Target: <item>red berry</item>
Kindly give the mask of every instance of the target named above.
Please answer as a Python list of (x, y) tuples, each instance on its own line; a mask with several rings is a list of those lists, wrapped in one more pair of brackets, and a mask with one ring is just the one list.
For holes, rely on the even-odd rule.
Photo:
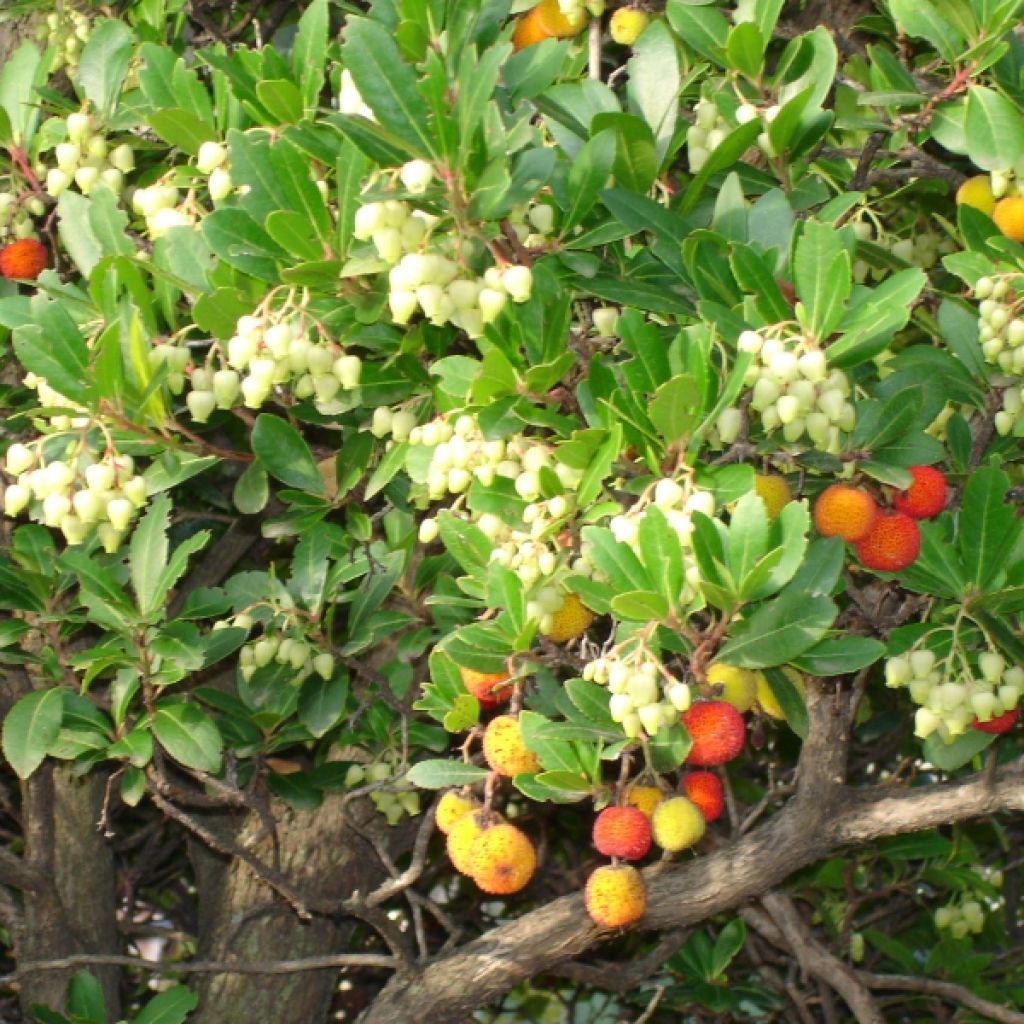
[(618, 857), (627, 860), (639, 860), (648, 853), (652, 841), (650, 820), (641, 810), (631, 806), (608, 807), (601, 811), (595, 820), (593, 828), (593, 842), (596, 850), (605, 856)]
[(879, 511), (874, 499), (864, 491), (842, 484), (832, 484), (821, 493), (815, 503), (813, 515), (816, 528), (823, 537), (838, 536), (848, 543), (859, 541), (869, 533), (877, 518)]
[(680, 788), (689, 800), (697, 806), (708, 823), (715, 821), (722, 814), (724, 806), (724, 790), (722, 781), (715, 773), (708, 771), (696, 771), (685, 774), (680, 781)]
[(946, 480), (941, 472), (931, 466), (912, 466), (909, 470), (913, 478), (910, 488), (893, 496), (893, 504), (897, 511), (918, 519), (929, 518), (938, 514), (945, 507), (947, 492)]
[(36, 239), (20, 239), (0, 249), (0, 274), (7, 279), (35, 280), (48, 264), (47, 249)]
[(991, 719), (987, 722), (981, 722), (976, 720), (972, 725), (973, 729), (987, 733), (994, 734), (1001, 734), (1007, 732), (1015, 723), (1019, 716), (1019, 709), (1014, 708), (1000, 716)]
[(505, 686), (500, 685), (509, 681), (509, 672), (491, 673), (484, 673), (460, 665), (459, 669), (462, 680), (468, 692), (478, 699), (483, 709), (494, 707), (510, 698), (514, 688), (512, 684)]
[(868, 535), (856, 544), (856, 552), (861, 564), (868, 568), (881, 571), (897, 571), (905, 568), (915, 561), (919, 553), (921, 541), (920, 533), (916, 520), (902, 513), (879, 516)]
[(741, 753), (745, 740), (745, 723), (740, 713), (730, 704), (724, 701), (703, 701), (695, 704), (680, 716), (682, 723), (691, 737), (692, 745), (686, 760), (689, 764), (704, 766), (720, 765), (732, 760)]

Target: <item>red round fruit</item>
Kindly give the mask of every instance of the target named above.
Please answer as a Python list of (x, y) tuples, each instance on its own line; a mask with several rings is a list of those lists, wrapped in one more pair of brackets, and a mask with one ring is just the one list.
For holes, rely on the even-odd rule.
[(36, 239), (20, 239), (0, 249), (0, 273), (5, 278), (11, 280), (35, 280), (48, 264), (48, 256), (46, 248)]
[(706, 822), (713, 822), (722, 814), (724, 807), (724, 786), (718, 775), (709, 771), (696, 771), (685, 774), (680, 781), (680, 788), (687, 798), (698, 807)]
[(607, 807), (599, 813), (594, 823), (592, 836), (595, 849), (604, 856), (617, 857), (627, 860), (639, 860), (649, 852), (652, 840), (650, 820), (639, 808), (629, 806)]
[(991, 719), (987, 722), (981, 722), (976, 720), (972, 725), (973, 729), (987, 733), (994, 734), (1001, 734), (1007, 732), (1016, 722), (1019, 716), (1019, 708), (1014, 708), (1000, 716)]
[(856, 544), (856, 552), (861, 564), (868, 568), (880, 571), (900, 571), (914, 562), (920, 550), (921, 538), (916, 519), (902, 513), (880, 515), (868, 535)]
[(939, 470), (929, 466), (912, 466), (909, 470), (913, 478), (911, 485), (908, 490), (896, 493), (893, 497), (893, 504), (897, 511), (918, 519), (929, 518), (939, 514), (945, 506), (947, 494), (947, 484), (944, 476)]
[(681, 721), (691, 738), (692, 744), (685, 762), (700, 766), (713, 766), (723, 764), (735, 758), (742, 751), (745, 740), (745, 723), (740, 713), (730, 704), (724, 701), (705, 701), (696, 703), (681, 715)]

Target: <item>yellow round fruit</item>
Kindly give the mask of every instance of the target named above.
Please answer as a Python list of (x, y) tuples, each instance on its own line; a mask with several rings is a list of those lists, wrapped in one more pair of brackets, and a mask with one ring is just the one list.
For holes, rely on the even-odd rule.
[(457, 871), (465, 875), (471, 875), (471, 850), (474, 842), (484, 831), (487, 826), (487, 816), (481, 813), (472, 813), (464, 816), (455, 822), (448, 834), (447, 841), (447, 850), (450, 861)]
[(515, 826), (504, 823), (488, 828), (474, 840), (469, 854), (470, 866), (470, 876), (480, 889), (490, 894), (506, 895), (518, 892), (528, 884), (536, 868), (537, 860), (535, 848), (527, 836)]
[[(766, 677), (763, 672), (757, 672), (756, 697), (756, 702), (764, 713), (775, 720), (784, 720), (785, 716), (781, 706), (776, 698)], [(803, 699), (806, 692), (806, 685), (802, 674), (792, 667), (786, 666), (781, 670), (792, 683)]]
[(618, 9), (612, 14), (609, 25), (609, 30), (612, 40), (616, 43), (621, 45), (632, 46), (648, 25), (650, 21), (650, 15), (644, 11), (629, 7), (623, 7)]
[(594, 922), (604, 928), (620, 928), (634, 923), (642, 918), (646, 909), (646, 890), (642, 876), (636, 868), (628, 865), (607, 865), (598, 868), (591, 874), (587, 882), (584, 895), (587, 912)]
[(500, 716), (493, 719), (486, 728), (483, 740), (483, 751), (485, 759), (492, 770), (503, 776), (512, 777), (525, 773), (537, 773), (540, 769), (540, 764), (535, 754), (528, 750), (524, 742), (518, 719), (510, 716)]
[(748, 712), (755, 702), (757, 689), (757, 674), (749, 670), (721, 663), (715, 663), (708, 668), (706, 676), (709, 684), (713, 687), (721, 687), (720, 699), (729, 703), (741, 713)]
[(992, 219), (1003, 234), (1008, 238), (1016, 242), (1024, 242), (1024, 197), (1012, 197), (1002, 199), (995, 205)]
[(665, 796), (658, 787), (637, 784), (630, 787), (625, 794), (625, 803), (640, 810), (650, 818), (655, 808)]
[(567, 592), (563, 604), (559, 610), (553, 613), (551, 628), (545, 635), (555, 643), (565, 643), (582, 635), (594, 620), (594, 613), (582, 603), (580, 599), (575, 593)]
[(657, 805), (652, 816), (652, 834), (655, 843), (667, 852), (679, 852), (696, 844), (704, 835), (706, 822), (698, 807), (686, 797), (678, 796), (664, 800)]
[(987, 216), (991, 217), (996, 204), (996, 200), (993, 194), (989, 175), (976, 175), (963, 182), (957, 191), (956, 200), (957, 205), (967, 205), (979, 210)]
[(776, 518), (784, 506), (792, 500), (793, 496), (789, 483), (783, 476), (776, 474), (755, 474), (754, 492), (761, 497), (765, 504), (767, 515), (770, 520)]
[(475, 809), (476, 803), (471, 799), (461, 795), (454, 791), (447, 791), (439, 800), (435, 814), (435, 822), (439, 830), (446, 835), (450, 833), (453, 826), (460, 820)]

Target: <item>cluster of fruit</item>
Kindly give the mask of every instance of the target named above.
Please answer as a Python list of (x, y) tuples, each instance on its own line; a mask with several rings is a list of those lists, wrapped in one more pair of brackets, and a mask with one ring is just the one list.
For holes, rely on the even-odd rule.
[(81, 52), (91, 33), (91, 23), (88, 16), (70, 6), (61, 4), (56, 11), (50, 13), (36, 31), (36, 37), (53, 54), (49, 71), (55, 73), (65, 66), (71, 71), (77, 67)]
[(178, 188), (170, 184), (155, 183), (149, 186), (137, 189), (133, 192), (131, 201), (133, 210), (145, 220), (147, 233), (152, 241), (162, 237), (172, 229), (178, 227), (194, 228), (196, 222), (198, 211), (187, 202), (179, 206), (180, 197)]
[[(943, 237), (933, 231), (914, 226), (910, 237), (902, 238), (897, 235), (881, 232), (876, 236), (875, 225), (865, 216), (851, 223), (859, 242), (870, 242), (890, 252), (894, 257), (925, 270), (934, 267), (941, 255), (954, 251), (956, 247), (952, 239)], [(878, 281), (890, 273), (888, 268), (871, 266), (863, 259), (856, 259), (851, 267), (854, 282), (862, 283), (869, 277)]]
[(1016, 437), (1020, 437), (1024, 432), (1024, 384), (1014, 384), (1003, 390), (1001, 407), (994, 417), (994, 426), (999, 435), (1004, 437), (1012, 434)]
[(65, 139), (54, 147), (55, 167), (37, 169), (41, 178), (45, 175), (45, 190), (51, 197), (57, 197), (74, 184), (83, 195), (89, 195), (97, 184), (104, 184), (116, 195), (120, 195), (125, 185), (124, 176), (135, 168), (134, 153), (130, 145), (124, 142), (112, 146), (104, 134), (99, 130), (95, 121), (86, 111), (70, 113), (61, 124), (60, 119), (51, 119), (48, 125), (56, 123), (58, 127), (50, 129), (54, 135), (62, 134)]
[(207, 188), (211, 201), (215, 203), (222, 201), (236, 190), (231, 177), (227, 149), (223, 144), (213, 141), (207, 141), (201, 144), (196, 159), (196, 170), (207, 177)]
[(946, 906), (938, 908), (934, 914), (934, 922), (938, 929), (949, 930), (954, 939), (964, 939), (969, 933), (980, 934), (983, 929), (985, 918), (984, 911), (980, 903), (975, 899), (967, 899), (960, 903), (952, 902)]
[(976, 282), (973, 292), (975, 298), (979, 300), (979, 341), (986, 361), (1008, 374), (1024, 375), (1024, 286), (1024, 276), (1017, 274), (1009, 274), (981, 278)]
[(1018, 716), (1017, 706), (1024, 689), (1024, 667), (1007, 665), (1005, 658), (996, 651), (984, 651), (977, 657), (978, 673), (968, 671), (961, 678), (953, 678), (950, 659), (940, 666), (933, 651), (921, 647), (888, 659), (885, 666), (886, 685), (892, 688), (906, 687), (911, 698), (919, 707), (915, 716), (915, 735), (924, 739), (936, 731), (944, 741), (950, 742), (971, 727), (984, 732), (999, 734), (1011, 728)]
[(33, 196), (20, 203), (16, 194), (9, 191), (0, 192), (0, 241), (11, 237), (17, 240), (35, 239), (35, 226), (32, 218), (42, 216), (46, 210), (44, 202), (37, 196)]
[(947, 489), (945, 478), (939, 470), (928, 466), (912, 466), (910, 470), (912, 482), (908, 490), (894, 493), (892, 499), (894, 511), (884, 512), (870, 494), (860, 488), (842, 484), (829, 485), (819, 496), (815, 503), (813, 513), (815, 526), (823, 537), (839, 536), (844, 542), (854, 545), (857, 556), (862, 565), (872, 570), (896, 572), (915, 562), (920, 550), (921, 538), (917, 520), (935, 517), (946, 505)]
[(693, 122), (686, 132), (688, 160), (690, 171), (695, 174), (700, 171), (714, 150), (723, 142), (730, 132), (730, 125), (720, 112), (714, 102), (706, 99), (700, 99), (693, 108)]
[(643, 646), (637, 645), (628, 651), (619, 647), (585, 665), (582, 672), (583, 679), (607, 686), (610, 694), (609, 712), (613, 720), (621, 726), (627, 738), (634, 739), (643, 734), (653, 737), (663, 728), (671, 726), (679, 720), (679, 714), (690, 707), (692, 697), (690, 687), (676, 678)]
[(349, 790), (368, 783), (380, 787), (372, 789), (368, 795), (379, 813), (383, 815), (389, 826), (395, 827), (403, 816), (415, 817), (421, 813), (421, 799), (418, 791), (406, 788), (399, 790), (381, 785), (401, 775), (401, 767), (396, 760), (380, 760), (369, 765), (353, 764), (347, 770), (345, 777), (345, 785)]
[(990, 175), (977, 175), (966, 180), (959, 188), (956, 195), (956, 204), (970, 206), (990, 217), (1003, 235), (1017, 242), (1024, 242), (1024, 157), (1010, 170), (993, 171)]
[[(240, 403), (251, 409), (259, 409), (277, 389), (288, 389), (295, 399), (312, 399), (317, 411), (324, 415), (332, 415), (347, 408), (337, 395), (358, 389), (362, 367), (361, 360), (338, 344), (324, 338), (318, 328), (301, 310), (288, 306), (274, 311), (263, 311), (240, 317), (236, 324), (236, 333), (227, 341), (226, 354), (217, 343), (211, 349), (205, 365), (192, 369), (189, 379), (190, 391), (186, 399), (190, 413), (197, 422), (205, 422), (216, 408), (229, 409)], [(181, 357), (162, 352), (162, 357), (176, 373)]]
[(0, 248), (0, 276), (7, 280), (35, 280), (48, 264), (48, 256), (46, 248), (35, 238), (26, 237), (10, 243)]
[[(291, 679), (292, 685), (297, 685), (314, 672), (326, 681), (332, 678), (335, 667), (335, 658), (330, 652), (319, 648), (309, 640), (303, 628), (303, 623), (291, 617), (279, 624), (266, 628), (259, 637), (248, 642), (240, 649), (238, 661), (241, 676), (248, 682), (257, 671), (274, 663), (291, 668), (296, 673)], [(230, 624), (238, 628), (251, 628), (252, 620), (248, 615), (242, 614), (234, 617)]]
[(4, 490), (4, 512), (13, 518), (27, 510), (31, 518), (49, 527), (60, 529), (69, 545), (76, 545), (85, 541), (94, 531), (106, 552), (116, 551), (132, 520), (147, 501), (147, 489), (144, 479), (136, 474), (131, 456), (109, 452), (97, 461), (82, 441), (73, 441), (61, 458), (48, 458), (44, 463), (40, 449), (41, 442), (29, 445), (14, 442), (7, 450), (5, 468), (14, 481)]
[[(745, 383), (750, 389), (749, 409), (756, 413), (766, 434), (771, 434), (780, 429), (786, 442), (795, 443), (805, 435), (816, 447), (833, 454), (841, 452), (841, 433), (851, 431), (855, 424), (855, 409), (849, 398), (852, 389), (845, 373), (837, 369), (829, 371), (824, 351), (803, 336), (779, 334), (775, 328), (765, 328), (760, 331), (746, 330), (738, 338), (738, 349), (755, 357), (746, 373)], [(717, 442), (730, 445), (738, 436), (742, 427), (742, 413), (738, 407), (722, 410), (716, 423)]]

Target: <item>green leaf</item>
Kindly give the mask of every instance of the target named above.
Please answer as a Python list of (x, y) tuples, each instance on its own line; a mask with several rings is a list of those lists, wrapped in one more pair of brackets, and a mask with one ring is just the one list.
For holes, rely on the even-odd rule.
[(568, 182), (568, 194), (570, 202), (562, 222), (562, 233), (566, 234), (581, 223), (594, 206), (611, 173), (615, 158), (617, 142), (615, 133), (607, 128), (593, 135), (583, 147), (570, 167)]
[(196, 770), (215, 774), (220, 771), (222, 760), (223, 739), (214, 721), (194, 704), (164, 702), (157, 705), (152, 724), (153, 734), (169, 755), (183, 765)]
[(213, 126), (197, 117), (194, 113), (174, 107), (157, 109), (147, 114), (146, 120), (152, 130), (162, 139), (171, 146), (180, 149), (188, 155), (196, 156), (203, 142), (216, 140), (217, 134)]
[(655, 142), (651, 129), (645, 121), (635, 115), (613, 112), (596, 114), (591, 123), (591, 131), (596, 134), (608, 129), (615, 133), (617, 145), (613, 171), (616, 185), (630, 191), (643, 194), (650, 188), (657, 174), (659, 166)]
[(634, 45), (633, 55), (627, 63), (627, 90), (630, 106), (642, 115), (653, 135), (658, 163), (663, 163), (677, 127), (680, 91), (683, 85), (676, 42), (664, 22), (658, 19), (651, 22)]
[(53, 303), (36, 316), (40, 324), (20, 329), (14, 334), (14, 352), (24, 369), (44, 378), (51, 387), (69, 399), (81, 403), (87, 400), (89, 375), (87, 371), (88, 351), (85, 344), (65, 308)]
[(954, 61), (964, 48), (964, 39), (949, 19), (939, 13), (929, 0), (889, 0), (890, 14), (901, 30), (908, 36), (926, 39), (946, 61)]
[(308, 108), (315, 107), (323, 85), (330, 25), (330, 14), (328, 0), (312, 0), (301, 16), (291, 54), (292, 70), (294, 76), (299, 83), (302, 103)]
[(493, 545), (484, 533), (475, 525), (467, 523), (448, 512), (442, 512), (437, 518), (440, 531), (440, 537), (448, 551), (465, 572), (472, 573), (484, 570), (489, 563)]
[(236, 481), (231, 498), (238, 511), (244, 514), (256, 514), (264, 508), (269, 498), (268, 476), (266, 471), (259, 462), (253, 461)]
[(965, 119), (965, 133), (971, 161), (985, 171), (1008, 171), (1024, 154), (1024, 117), (1012, 103), (998, 92), (984, 86), (973, 85), (968, 92)]
[(277, 260), (285, 256), (285, 252), (244, 209), (223, 206), (202, 219), (201, 226), (202, 234), (213, 251), (222, 261), (242, 272), (263, 281), (277, 284), (279, 280)]
[(752, 491), (742, 497), (734, 508), (730, 519), (726, 552), (729, 570), (734, 580), (741, 581), (767, 551), (769, 526), (764, 501)]
[(2, 732), (2, 749), (4, 755), (20, 779), (27, 779), (41, 764), (49, 747), (56, 739), (60, 731), (63, 717), (63, 696), (60, 688), (32, 691), (18, 700), (5, 717)]
[(77, 80), (85, 95), (104, 119), (108, 119), (113, 112), (134, 51), (134, 37), (129, 27), (121, 20), (106, 19), (93, 26), (88, 39), (82, 51), (77, 70)]
[(323, 494), (324, 484), (308, 446), (298, 431), (286, 421), (271, 414), (263, 413), (257, 416), (252, 432), (251, 441), (253, 452), (260, 464), (271, 476), (285, 484), (319, 495)]
[(185, 986), (176, 986), (162, 992), (149, 1001), (134, 1019), (132, 1024), (183, 1024), (187, 1016), (198, 1004), (198, 997)]
[(611, 610), (616, 617), (627, 621), (642, 622), (666, 619), (669, 615), (670, 605), (662, 595), (653, 591), (641, 591), (637, 590), (616, 594), (611, 601)]
[(1011, 505), (1006, 503), (1006, 494), (1010, 484), (1007, 474), (993, 467), (986, 467), (978, 470), (969, 477), (964, 489), (958, 528), (958, 545), (968, 579), (984, 591), (1005, 567), (1006, 557), (1013, 548), (1021, 528)]
[(0, 72), (0, 106), (6, 113), (10, 126), (10, 133), (15, 145), (26, 146), (34, 133), (39, 118), (40, 106), (35, 93), (37, 88), (44, 84), (48, 75), (48, 68), (36, 46), (26, 40), (11, 54), (7, 57)]
[(726, 53), (730, 66), (738, 70), (748, 78), (755, 79), (761, 72), (763, 66), (765, 46), (761, 31), (751, 22), (740, 22), (730, 30), (726, 44)]
[(800, 671), (811, 675), (822, 676), (843, 675), (857, 671), (878, 661), (885, 653), (885, 645), (879, 641), (871, 638), (849, 634), (832, 637), (827, 637), (791, 662)]
[(302, 119), (304, 113), (302, 96), (295, 84), (287, 79), (279, 79), (257, 82), (256, 92), (260, 102), (273, 119), (282, 124), (296, 123)]
[(712, 967), (711, 976), (708, 980), (722, 976), (731, 962), (744, 946), (746, 938), (745, 925), (741, 918), (734, 918), (725, 925), (716, 939), (712, 954)]
[(324, 735), (340, 721), (344, 712), (348, 694), (348, 683), (344, 674), (336, 672), (330, 679), (324, 679), (315, 671), (304, 682), (300, 691), (297, 708), (298, 718), (314, 737), (319, 738)]
[(163, 605), (166, 594), (158, 585), (168, 554), (168, 532), (171, 503), (169, 496), (163, 495), (154, 501), (133, 532), (130, 543), (129, 556), (129, 567), (138, 609), (144, 617)]
[(416, 156), (438, 158), (427, 108), (417, 89), (415, 73), (403, 59), (392, 34), (384, 25), (364, 17), (349, 17), (346, 24), (342, 58), (364, 100), (373, 111), (379, 123), (406, 147), (409, 153)]
[(671, 26), (685, 45), (718, 65), (722, 64), (729, 31), (729, 23), (719, 10), (704, 6), (694, 6), (686, 0), (669, 0), (665, 11)]
[(703, 404), (702, 395), (694, 378), (687, 374), (679, 374), (659, 386), (647, 409), (650, 419), (668, 445), (679, 445), (686, 442), (699, 421)]
[(89, 971), (83, 970), (75, 973), (68, 984), (66, 1008), (69, 1013), (89, 1024), (106, 1024), (106, 1009), (102, 988), (98, 980)]
[(726, 137), (721, 144), (714, 149), (700, 170), (688, 185), (678, 208), (680, 212), (685, 213), (693, 209), (699, 201), (705, 186), (713, 175), (730, 167), (739, 160), (746, 151), (756, 140), (761, 131), (760, 119), (755, 119), (745, 124), (739, 126)]
[(652, 504), (648, 506), (639, 524), (637, 539), (639, 551), (650, 578), (658, 583), (660, 593), (672, 610), (680, 598), (684, 580), (684, 569), (681, 546), (678, 534), (671, 527), (661, 509)]
[(809, 329), (818, 340), (825, 340), (841, 320), (852, 285), (849, 257), (844, 248), (838, 232), (832, 225), (814, 221), (807, 221), (796, 244), (793, 261), (794, 280), (797, 296), (806, 309)]
[(443, 759), (428, 759), (419, 762), (411, 767), (406, 775), (406, 780), (421, 788), (428, 789), (439, 789), (457, 786), (472, 785), (485, 779), (489, 770), (483, 767), (458, 761)]
[(838, 610), (829, 598), (822, 595), (813, 596), (789, 588), (773, 600), (760, 606), (750, 617), (733, 628), (729, 639), (719, 652), (719, 659), (729, 664), (747, 668), (762, 668), (787, 663), (807, 651), (821, 640), (834, 621)]
[(947, 744), (936, 732), (926, 738), (922, 746), (922, 757), (941, 771), (952, 772), (970, 762), (975, 756), (988, 747), (997, 739), (997, 735), (974, 729), (968, 729), (965, 733), (955, 738), (952, 742)]
[(777, 668), (768, 668), (763, 671), (771, 692), (781, 708), (787, 724), (800, 738), (806, 738), (809, 727), (808, 717), (804, 700), (794, 684), (783, 671)]

